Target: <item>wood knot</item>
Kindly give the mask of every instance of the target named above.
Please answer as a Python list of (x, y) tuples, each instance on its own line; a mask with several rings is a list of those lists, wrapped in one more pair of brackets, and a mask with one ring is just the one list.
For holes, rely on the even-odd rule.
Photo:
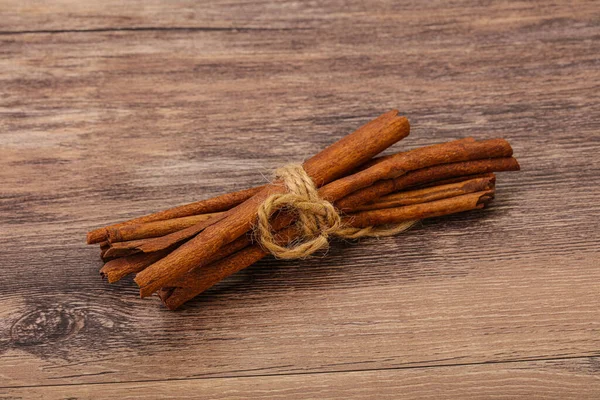
[(31, 346), (61, 341), (66, 339), (77, 333), (84, 325), (84, 318), (76, 312), (59, 305), (58, 306), (41, 308), (26, 314), (14, 323), (11, 328), (11, 337), (14, 344), (18, 346)]

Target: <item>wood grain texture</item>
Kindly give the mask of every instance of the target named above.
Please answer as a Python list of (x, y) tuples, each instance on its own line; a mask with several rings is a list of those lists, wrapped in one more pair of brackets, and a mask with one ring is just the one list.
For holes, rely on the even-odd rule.
[(479, 399), (486, 398), (509, 399), (560, 399), (595, 400), (600, 389), (599, 362), (597, 358), (545, 361), (529, 361), (497, 364), (467, 365), (421, 369), (417, 368), (368, 371), (356, 371), (341, 373), (286, 375), (237, 378), (215, 378), (152, 382), (133, 382), (129, 383), (22, 388), (14, 389), (0, 389), (0, 399), (84, 399), (100, 397), (110, 399), (133, 399), (137, 398), (154, 399), (196, 399), (200, 397), (214, 399), (288, 399), (292, 398), (313, 399), (435, 399), (444, 398)]
[[(47, 2), (0, 0), (0, 281), (5, 293), (0, 299), (0, 387), (105, 383), (116, 392), (131, 388), (129, 381), (159, 380), (156, 391), (174, 379), (287, 375), (264, 384), (275, 390), (333, 373), (339, 374), (338, 386), (351, 385), (322, 397), (361, 397), (359, 381), (388, 368), (404, 368), (398, 378), (425, 382), (438, 371), (449, 371), (449, 383), (471, 373), (456, 364), (503, 363), (473, 367), (500, 390), (506, 362), (600, 356), (600, 177), (600, 58), (600, 10), (595, 2), (375, 2), (210, 2), (131, 2), (127, 5), (86, 1)], [(286, 162), (303, 160), (377, 115), (394, 107), (410, 118), (413, 133), (392, 151), (470, 136), (478, 138), (505, 137), (512, 143), (523, 170), (517, 174), (498, 174), (496, 199), (488, 210), (435, 219), (397, 238), (333, 246), (327, 257), (295, 262), (263, 261), (192, 301), (181, 312), (166, 312), (156, 299), (140, 300), (130, 279), (112, 286), (100, 281), (98, 250), (84, 245), (85, 233), (92, 228), (205, 197), (264, 183), (271, 170)], [(585, 398), (600, 392), (589, 383), (598, 376), (597, 366), (584, 373), (565, 373), (565, 396)], [(563, 382), (543, 365), (527, 364), (533, 380), (508, 380), (532, 394), (538, 372), (541, 382)], [(246, 381), (218, 380), (225, 393)], [(450, 398), (462, 394), (439, 382)], [(26, 389), (5, 395), (28, 397)], [(348, 370), (367, 374), (354, 380)]]

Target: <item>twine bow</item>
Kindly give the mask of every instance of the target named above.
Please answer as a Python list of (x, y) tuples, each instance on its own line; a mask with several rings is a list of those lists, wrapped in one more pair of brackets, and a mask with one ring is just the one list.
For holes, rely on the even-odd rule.
[[(313, 181), (300, 164), (290, 164), (276, 170), (275, 177), (284, 183), (287, 189), (286, 193), (272, 195), (265, 200), (258, 209), (258, 219), (255, 228), (255, 234), (262, 247), (279, 259), (296, 259), (305, 258), (322, 249), (326, 249), (332, 236), (348, 239), (356, 239), (364, 237), (380, 237), (396, 235), (410, 228), (417, 221), (411, 221), (389, 226), (373, 226), (365, 228), (356, 228), (343, 226), (340, 214), (331, 203), (321, 198)], [(282, 246), (276, 242), (270, 220), (274, 213), (282, 209), (295, 212), (297, 216), (297, 225), (300, 236), (287, 246)]]

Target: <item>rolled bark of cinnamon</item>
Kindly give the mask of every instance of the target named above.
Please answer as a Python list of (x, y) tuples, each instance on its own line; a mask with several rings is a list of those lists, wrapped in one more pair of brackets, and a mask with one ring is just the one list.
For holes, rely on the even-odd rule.
[(443, 199), (425, 203), (389, 208), (361, 211), (347, 216), (343, 218), (344, 225), (349, 227), (360, 228), (397, 223), (417, 219), (422, 219), (446, 215), (475, 209), (482, 208), (492, 200), (494, 196), (494, 189), (486, 190)]
[(453, 183), (439, 185), (408, 191), (399, 192), (384, 196), (368, 204), (357, 207), (354, 211), (378, 210), (416, 204), (420, 204), (442, 199), (459, 196), (470, 193), (492, 189), (495, 181), (495, 176), (483, 177), (465, 180)]
[(150, 222), (125, 225), (118, 227), (107, 228), (108, 234), (108, 242), (113, 243), (141, 239), (158, 237), (173, 233), (205, 221), (222, 214), (221, 211), (217, 213), (213, 213), (194, 215), (186, 217), (182, 217)]
[[(224, 219), (208, 227), (195, 237), (162, 259), (137, 274), (135, 281), (140, 287), (140, 293), (142, 297), (149, 295), (170, 281), (177, 278), (196, 266), (202, 264), (223, 246), (233, 241), (250, 230), (260, 204), (271, 195), (285, 192), (285, 187), (277, 182), (268, 185), (257, 194), (230, 211)], [(406, 118), (397, 116), (398, 111), (394, 110), (383, 115), (363, 126), (353, 133), (343, 138), (315, 156), (304, 162), (303, 168), (318, 187), (325, 185), (363, 164), (379, 153), (409, 134), (409, 124)]]
[(355, 209), (359, 205), (366, 204), (384, 195), (417, 185), (421, 185), (430, 182), (436, 182), (441, 180), (463, 176), (490, 172), (509, 171), (515, 171), (520, 169), (519, 164), (515, 158), (511, 157), (513, 150), (508, 147), (504, 153), (507, 155), (494, 158), (487, 156), (485, 152), (479, 154), (480, 157), (467, 161), (463, 161), (431, 166), (409, 172), (394, 179), (383, 179), (366, 188), (354, 192), (335, 203), (336, 207), (342, 211), (347, 211)]
[[(229, 276), (255, 263), (268, 254), (259, 245), (253, 245), (218, 261), (192, 271), (158, 292), (160, 298), (167, 308), (173, 310)], [(484, 207), (493, 198), (494, 190), (488, 190), (421, 204), (373, 211), (365, 211), (344, 218), (347, 225), (359, 228), (369, 226), (391, 224), (450, 214)], [(279, 233), (280, 242), (284, 244), (295, 238), (298, 233), (294, 227), (288, 227)]]
[(106, 254), (110, 256), (125, 256), (140, 252), (148, 253), (160, 251), (173, 246), (178, 243), (182, 242), (196, 235), (211, 225), (225, 218), (231, 210), (216, 215), (209, 219), (195, 224), (187, 228), (159, 237), (155, 238), (134, 240), (123, 242), (112, 243)]
[[(460, 176), (453, 178), (444, 179), (433, 182), (430, 182), (413, 186), (412, 185), (409, 189), (415, 190), (439, 186), (442, 185), (464, 182), (468, 180), (477, 179), (483, 178), (492, 180), (495, 184), (496, 177), (494, 173), (490, 172), (491, 173), (485, 173), (469, 175)], [(379, 201), (383, 196), (373, 201)]]
[(156, 261), (168, 254), (171, 249), (166, 249), (161, 251), (150, 253), (140, 253), (114, 259), (106, 263), (100, 270), (100, 275), (108, 280), (109, 283), (113, 283), (118, 281), (126, 276), (130, 274), (139, 272)]
[(512, 149), (509, 143), (503, 139), (493, 139), (478, 141), (468, 138), (446, 143), (428, 146), (393, 155), (379, 163), (367, 169), (337, 180), (323, 189), (322, 197), (331, 201), (337, 200), (358, 190), (372, 185), (376, 182), (383, 179), (391, 179), (401, 176), (407, 172), (437, 165), (480, 159), (484, 157), (494, 158), (512, 156)]
[(129, 225), (145, 223), (202, 214), (206, 214), (226, 211), (250, 198), (264, 188), (265, 185), (225, 194), (208, 199), (176, 207), (108, 226), (94, 230), (88, 233), (87, 238), (87, 244), (99, 243), (108, 239), (108, 230), (118, 228)]

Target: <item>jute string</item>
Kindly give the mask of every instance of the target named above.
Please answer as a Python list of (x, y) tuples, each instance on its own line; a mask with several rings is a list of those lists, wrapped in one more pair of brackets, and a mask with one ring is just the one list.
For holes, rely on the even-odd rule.
[[(255, 236), (263, 248), (279, 259), (297, 259), (306, 258), (317, 251), (328, 248), (330, 237), (336, 237), (348, 239), (357, 239), (365, 237), (380, 237), (396, 235), (410, 228), (417, 221), (409, 221), (391, 225), (356, 228), (343, 226), (340, 214), (331, 203), (321, 198), (314, 183), (300, 164), (290, 164), (276, 170), (275, 175), (276, 179), (283, 182), (287, 189), (286, 193), (270, 195), (259, 207), (257, 223), (255, 227)], [(286, 246), (278, 245), (274, 236), (270, 221), (274, 213), (280, 209), (297, 214), (297, 226), (300, 233), (300, 237)]]

